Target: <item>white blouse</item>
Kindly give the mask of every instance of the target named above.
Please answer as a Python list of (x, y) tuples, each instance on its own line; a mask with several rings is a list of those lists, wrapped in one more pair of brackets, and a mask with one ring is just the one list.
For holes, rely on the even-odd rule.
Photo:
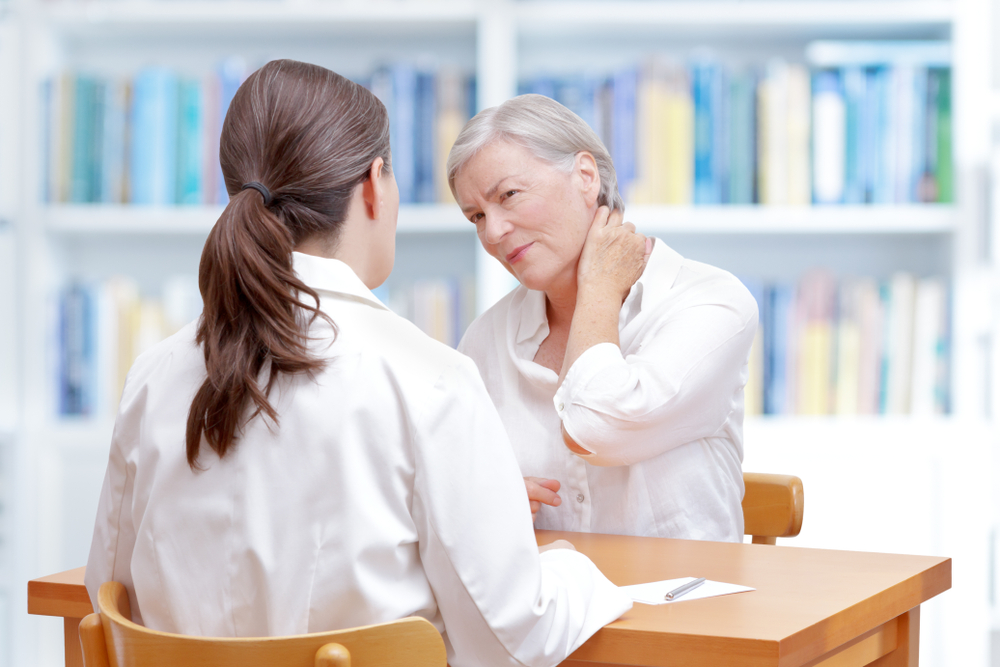
[[(747, 378), (747, 361), (757, 325), (757, 304), (744, 285), (726, 271), (684, 258), (658, 239), (643, 273), (624, 302), (619, 318), (620, 348), (610, 343), (594, 345), (578, 358), (559, 387), (557, 373), (532, 361), (548, 332), (544, 294), (520, 286), (471, 324), (458, 349), (475, 360), (512, 442), (523, 475), (560, 480), (560, 507), (541, 506), (536, 522), (537, 528), (722, 541), (742, 541), (743, 388)], [(577, 443), (592, 454), (577, 457), (562, 442), (560, 423)]]
[(600, 628), (631, 607), (631, 602), (582, 554), (561, 548), (538, 555), (523, 483), (505, 432), (473, 363), (386, 309), (344, 263), (295, 253), (293, 266), (302, 280), (320, 293), (322, 309), (336, 322), (336, 338), (323, 320), (313, 322), (311, 349), (329, 361), (315, 376), (283, 376), (269, 395), (281, 418), (277, 425), (258, 417), (249, 423), (234, 449), (221, 460), (203, 443), (199, 461), (204, 470), (192, 473), (185, 456), (185, 425), (192, 398), (205, 377), (203, 352), (195, 343), (193, 323), (139, 358), (128, 376), (117, 420), (86, 573), (86, 583), (93, 602), (101, 582), (116, 579), (128, 588), (134, 619), (154, 629), (203, 636), (279, 636), (359, 626), (416, 615), (429, 619), (444, 634), (450, 665), (556, 665)]

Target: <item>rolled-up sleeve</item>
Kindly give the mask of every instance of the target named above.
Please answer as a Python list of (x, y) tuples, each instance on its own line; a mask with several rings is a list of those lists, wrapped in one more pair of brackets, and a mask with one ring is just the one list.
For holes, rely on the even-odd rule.
[(588, 453), (580, 456), (589, 463), (602, 466), (628, 465), (643, 461), (690, 442), (717, 434), (740, 404), (748, 355), (757, 327), (758, 315), (755, 301), (739, 283), (716, 302), (695, 302), (669, 313), (644, 336), (634, 353), (624, 353), (613, 343), (601, 343), (586, 350), (574, 363), (552, 400), (567, 434)]

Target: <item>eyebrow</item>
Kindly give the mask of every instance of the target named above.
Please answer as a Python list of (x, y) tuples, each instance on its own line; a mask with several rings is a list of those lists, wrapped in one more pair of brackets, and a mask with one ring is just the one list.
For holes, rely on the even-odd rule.
[[(493, 198), (504, 182), (513, 176), (506, 176), (497, 181), (485, 194), (484, 198), (488, 200)], [(466, 213), (479, 207), (475, 206), (475, 204), (470, 206), (464, 207), (461, 210)]]

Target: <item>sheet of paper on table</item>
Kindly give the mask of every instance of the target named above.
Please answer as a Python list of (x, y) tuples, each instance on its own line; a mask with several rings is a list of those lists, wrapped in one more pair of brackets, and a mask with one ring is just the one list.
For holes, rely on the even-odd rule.
[(652, 605), (670, 604), (711, 597), (727, 595), (756, 590), (750, 587), (708, 580), (701, 585), (677, 598), (669, 601), (665, 600), (665, 594), (693, 580), (694, 576), (647, 583), (619, 587), (635, 602)]

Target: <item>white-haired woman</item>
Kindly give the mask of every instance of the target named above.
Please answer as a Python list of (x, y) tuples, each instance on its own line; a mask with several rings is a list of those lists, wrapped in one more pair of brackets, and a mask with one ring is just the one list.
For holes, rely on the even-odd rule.
[(723, 270), (684, 258), (661, 241), (648, 239), (622, 220), (623, 206), (609, 152), (584, 121), (557, 102), (538, 95), (523, 95), (480, 113), (464, 127), (447, 161), (449, 183), (465, 216), (475, 224), (482, 246), (522, 284), (475, 321), (458, 348), (475, 360), (512, 440), (539, 528), (725, 541), (741, 541), (743, 389), (749, 352), (758, 322), (755, 300), (738, 280)]

